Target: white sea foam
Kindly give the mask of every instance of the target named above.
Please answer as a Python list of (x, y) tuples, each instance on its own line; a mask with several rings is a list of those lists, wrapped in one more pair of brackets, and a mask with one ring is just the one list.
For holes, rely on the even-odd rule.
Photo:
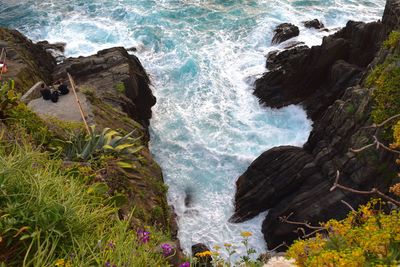
[[(89, 55), (100, 49), (118, 45), (138, 48), (137, 54), (152, 78), (154, 86), (153, 91), (159, 100), (153, 111), (151, 149), (163, 169), (166, 182), (169, 186), (168, 196), (170, 204), (174, 204), (178, 219), (180, 240), (185, 251), (189, 252), (192, 244), (202, 242), (211, 247), (226, 242), (240, 245), (240, 232), (245, 230), (255, 233), (249, 242), (259, 253), (266, 249), (260, 229), (265, 213), (243, 224), (232, 224), (227, 222), (233, 211), (233, 200), (236, 180), (256, 157), (271, 147), (286, 144), (301, 146), (306, 140), (311, 129), (311, 124), (301, 107), (293, 106), (278, 110), (261, 107), (252, 93), (252, 82), (265, 71), (265, 55), (275, 49), (281, 49), (285, 45), (270, 46), (273, 28), (279, 23), (290, 22), (300, 26), (301, 35), (294, 39), (310, 45), (320, 44), (322, 37), (329, 33), (304, 28), (300, 22), (319, 17), (329, 29), (343, 26), (348, 19), (369, 21), (377, 19), (382, 14), (384, 0), (372, 1), (340, 0), (312, 1), (282, 0), (216, 1), (207, 0), (155, 1), (139, 0), (134, 2), (127, 0), (80, 1), (76, 4), (66, 0), (42, 2), (38, 0), (32, 11), (40, 17), (30, 25), (19, 25), (22, 30), (34, 39), (47, 39), (51, 42), (62, 41), (68, 43), (66, 52), (68, 56)], [(186, 193), (192, 195), (189, 208), (184, 205)]]

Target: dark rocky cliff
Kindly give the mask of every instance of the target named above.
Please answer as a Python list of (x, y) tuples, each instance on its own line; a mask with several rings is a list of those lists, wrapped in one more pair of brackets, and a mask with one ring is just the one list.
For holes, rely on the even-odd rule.
[[(147, 146), (149, 140), (148, 129), (152, 106), (157, 102), (150, 88), (150, 80), (138, 58), (129, 54), (123, 47), (109, 48), (89, 57), (69, 58), (57, 65), (50, 52), (40, 43), (36, 44), (17, 31), (4, 28), (0, 28), (0, 48), (6, 48), (7, 56), (8, 72), (3, 76), (3, 80), (14, 79), (18, 92), (25, 93), (36, 83), (42, 80), (49, 85), (61, 78), (68, 83), (67, 71), (71, 74), (79, 90), (84, 94), (90, 103), (93, 116), (90, 120), (96, 123), (96, 130), (100, 131), (107, 127), (127, 133), (134, 130), (134, 137), (143, 137), (141, 140), (144, 147), (137, 158), (133, 159), (134, 168), (125, 169), (112, 162), (105, 167), (95, 178), (99, 181), (107, 183), (114, 193), (124, 193), (128, 200), (128, 204), (120, 211), (123, 216), (128, 216), (134, 209), (134, 216), (133, 220), (136, 225), (148, 225), (159, 224), (160, 228), (169, 229), (172, 222), (166, 198), (166, 186), (164, 186), (161, 168), (154, 160)], [(45, 106), (55, 104), (48, 101), (44, 101)], [(47, 123), (51, 122), (45, 116), (44, 119)], [(77, 109), (75, 102), (71, 109)], [(62, 95), (59, 101), (63, 101)]]
[(116, 47), (100, 51), (96, 54), (88, 57), (69, 58), (55, 68), (52, 77), (54, 81), (65, 77), (68, 71), (74, 78), (77, 84), (82, 88), (95, 94), (106, 103), (120, 110), (147, 128), (152, 114), (151, 107), (155, 105), (156, 101), (149, 86), (150, 80), (142, 65), (137, 57), (129, 54), (123, 47)]
[(7, 54), (6, 62), (10, 67), (7, 73), (3, 74), (3, 78), (7, 79), (11, 77), (15, 80), (17, 90), (24, 93), (39, 80), (43, 80), (47, 83), (51, 83), (51, 74), (56, 65), (56, 60), (39, 45), (32, 42), (20, 32), (0, 27), (0, 49), (6, 49), (6, 56)]
[(270, 56), (266, 65), (271, 70), (256, 82), (255, 94), (259, 97), (261, 102), (269, 106), (278, 107), (301, 103), (314, 121), (314, 128), (304, 148), (286, 146), (274, 148), (264, 153), (254, 161), (244, 174), (238, 179), (235, 200), (235, 213), (231, 220), (237, 222), (245, 221), (266, 210), (270, 210), (263, 224), (262, 230), (269, 248), (273, 248), (284, 241), (289, 243), (298, 237), (296, 230), (297, 226), (280, 222), (279, 217), (293, 213), (291, 221), (307, 221), (314, 224), (334, 218), (341, 219), (345, 217), (349, 210), (340, 200), (344, 200), (355, 207), (366, 201), (366, 197), (339, 190), (330, 192), (338, 169), (341, 174), (341, 183), (357, 189), (369, 189), (376, 187), (385, 190), (394, 174), (394, 157), (386, 152), (373, 149), (357, 154), (350, 152), (350, 148), (358, 148), (372, 142), (373, 129), (363, 128), (372, 124), (370, 115), (373, 104), (372, 94), (373, 88), (365, 87), (365, 79), (369, 70), (377, 64), (382, 63), (391, 52), (384, 49), (379, 51), (383, 41), (392, 30), (399, 28), (400, 0), (388, 0), (382, 22), (365, 23), (357, 22), (350, 22), (342, 30), (324, 39), (322, 45), (310, 48), (300, 47)]

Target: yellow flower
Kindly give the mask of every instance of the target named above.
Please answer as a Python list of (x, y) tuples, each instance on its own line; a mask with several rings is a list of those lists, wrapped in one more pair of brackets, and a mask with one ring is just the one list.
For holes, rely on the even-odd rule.
[(223, 245), (227, 248), (232, 247), (232, 245), (228, 243), (226, 243)]
[(199, 257), (207, 257), (212, 255), (213, 254), (209, 251), (206, 251), (202, 252), (196, 253), (196, 256)]
[(65, 260), (63, 259), (59, 259), (55, 262), (55, 266), (65, 266)]
[(243, 231), (242, 233), (241, 231), (241, 235), (243, 238), (247, 238), (253, 235), (252, 234), (252, 233), (247, 231)]
[(390, 192), (398, 196), (400, 196), (400, 183), (398, 183), (396, 184), (391, 187), (390, 188)]

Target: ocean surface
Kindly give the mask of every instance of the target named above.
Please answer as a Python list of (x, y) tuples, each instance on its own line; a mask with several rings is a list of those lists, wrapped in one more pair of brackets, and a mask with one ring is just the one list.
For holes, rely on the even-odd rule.
[[(252, 220), (242, 224), (232, 224), (227, 221), (232, 214), (236, 179), (242, 174), (254, 159), (264, 151), (274, 146), (288, 144), (301, 146), (307, 139), (312, 126), (301, 107), (293, 106), (277, 110), (262, 107), (252, 93), (254, 80), (265, 71), (265, 56), (269, 51), (282, 48), (282, 46), (270, 46), (273, 29), (279, 23), (290, 22), (300, 26), (301, 35), (293, 40), (303, 41), (308, 45), (320, 44), (322, 37), (328, 33), (303, 28), (301, 21), (318, 18), (330, 29), (344, 26), (347, 20), (371, 21), (380, 19), (383, 11), (385, 0), (154, 0), (0, 0), (0, 25), (18, 29), (35, 41), (46, 39), (51, 42), (67, 42), (66, 56), (90, 55), (101, 49), (114, 46), (137, 47), (136, 53), (151, 77), (154, 92), (158, 101), (154, 108), (151, 123), (151, 151), (163, 169), (165, 180), (169, 187), (168, 197), (178, 216), (179, 237), (185, 251), (189, 252), (192, 244), (202, 242), (210, 246), (232, 243), (238, 246), (237, 251), (242, 252), (240, 231), (251, 231), (250, 245), (260, 252), (266, 250), (260, 228), (265, 213)], [(184, 206), (187, 195), (190, 200), (189, 206)]]

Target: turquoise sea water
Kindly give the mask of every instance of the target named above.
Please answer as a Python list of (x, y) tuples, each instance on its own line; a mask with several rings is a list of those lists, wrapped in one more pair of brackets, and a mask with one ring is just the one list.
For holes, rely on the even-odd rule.
[[(279, 110), (273, 110), (261, 107), (252, 93), (252, 82), (265, 71), (265, 56), (270, 50), (282, 48), (270, 46), (273, 27), (282, 22), (291, 22), (300, 26), (301, 34), (296, 40), (303, 41), (310, 45), (319, 44), (325, 33), (301, 28), (301, 21), (316, 18), (321, 19), (329, 29), (344, 26), (348, 19), (367, 21), (379, 19), (383, 10), (385, 0), (236, 0), (161, 0), (157, 1), (145, 0), (54, 0), (50, 1), (28, 0), (0, 0), (0, 25), (19, 29), (35, 41), (45, 39), (51, 42), (62, 41), (68, 43), (65, 53), (69, 56), (89, 55), (100, 49), (118, 45), (138, 48), (136, 54), (150, 74), (158, 103), (153, 109), (151, 150), (163, 168), (165, 179), (169, 187), (169, 201), (175, 208), (180, 229), (179, 236), (184, 250), (189, 251), (192, 244), (202, 242), (210, 246), (226, 242), (240, 244), (240, 230), (252, 231), (251, 245), (261, 253), (265, 248), (260, 229), (263, 215), (240, 225), (231, 224), (227, 221), (232, 214), (236, 179), (258, 155), (269, 148), (283, 144), (301, 145), (306, 141), (312, 126), (301, 107), (292, 106)], [(191, 195), (191, 204), (187, 208), (184, 204), (186, 193)]]

